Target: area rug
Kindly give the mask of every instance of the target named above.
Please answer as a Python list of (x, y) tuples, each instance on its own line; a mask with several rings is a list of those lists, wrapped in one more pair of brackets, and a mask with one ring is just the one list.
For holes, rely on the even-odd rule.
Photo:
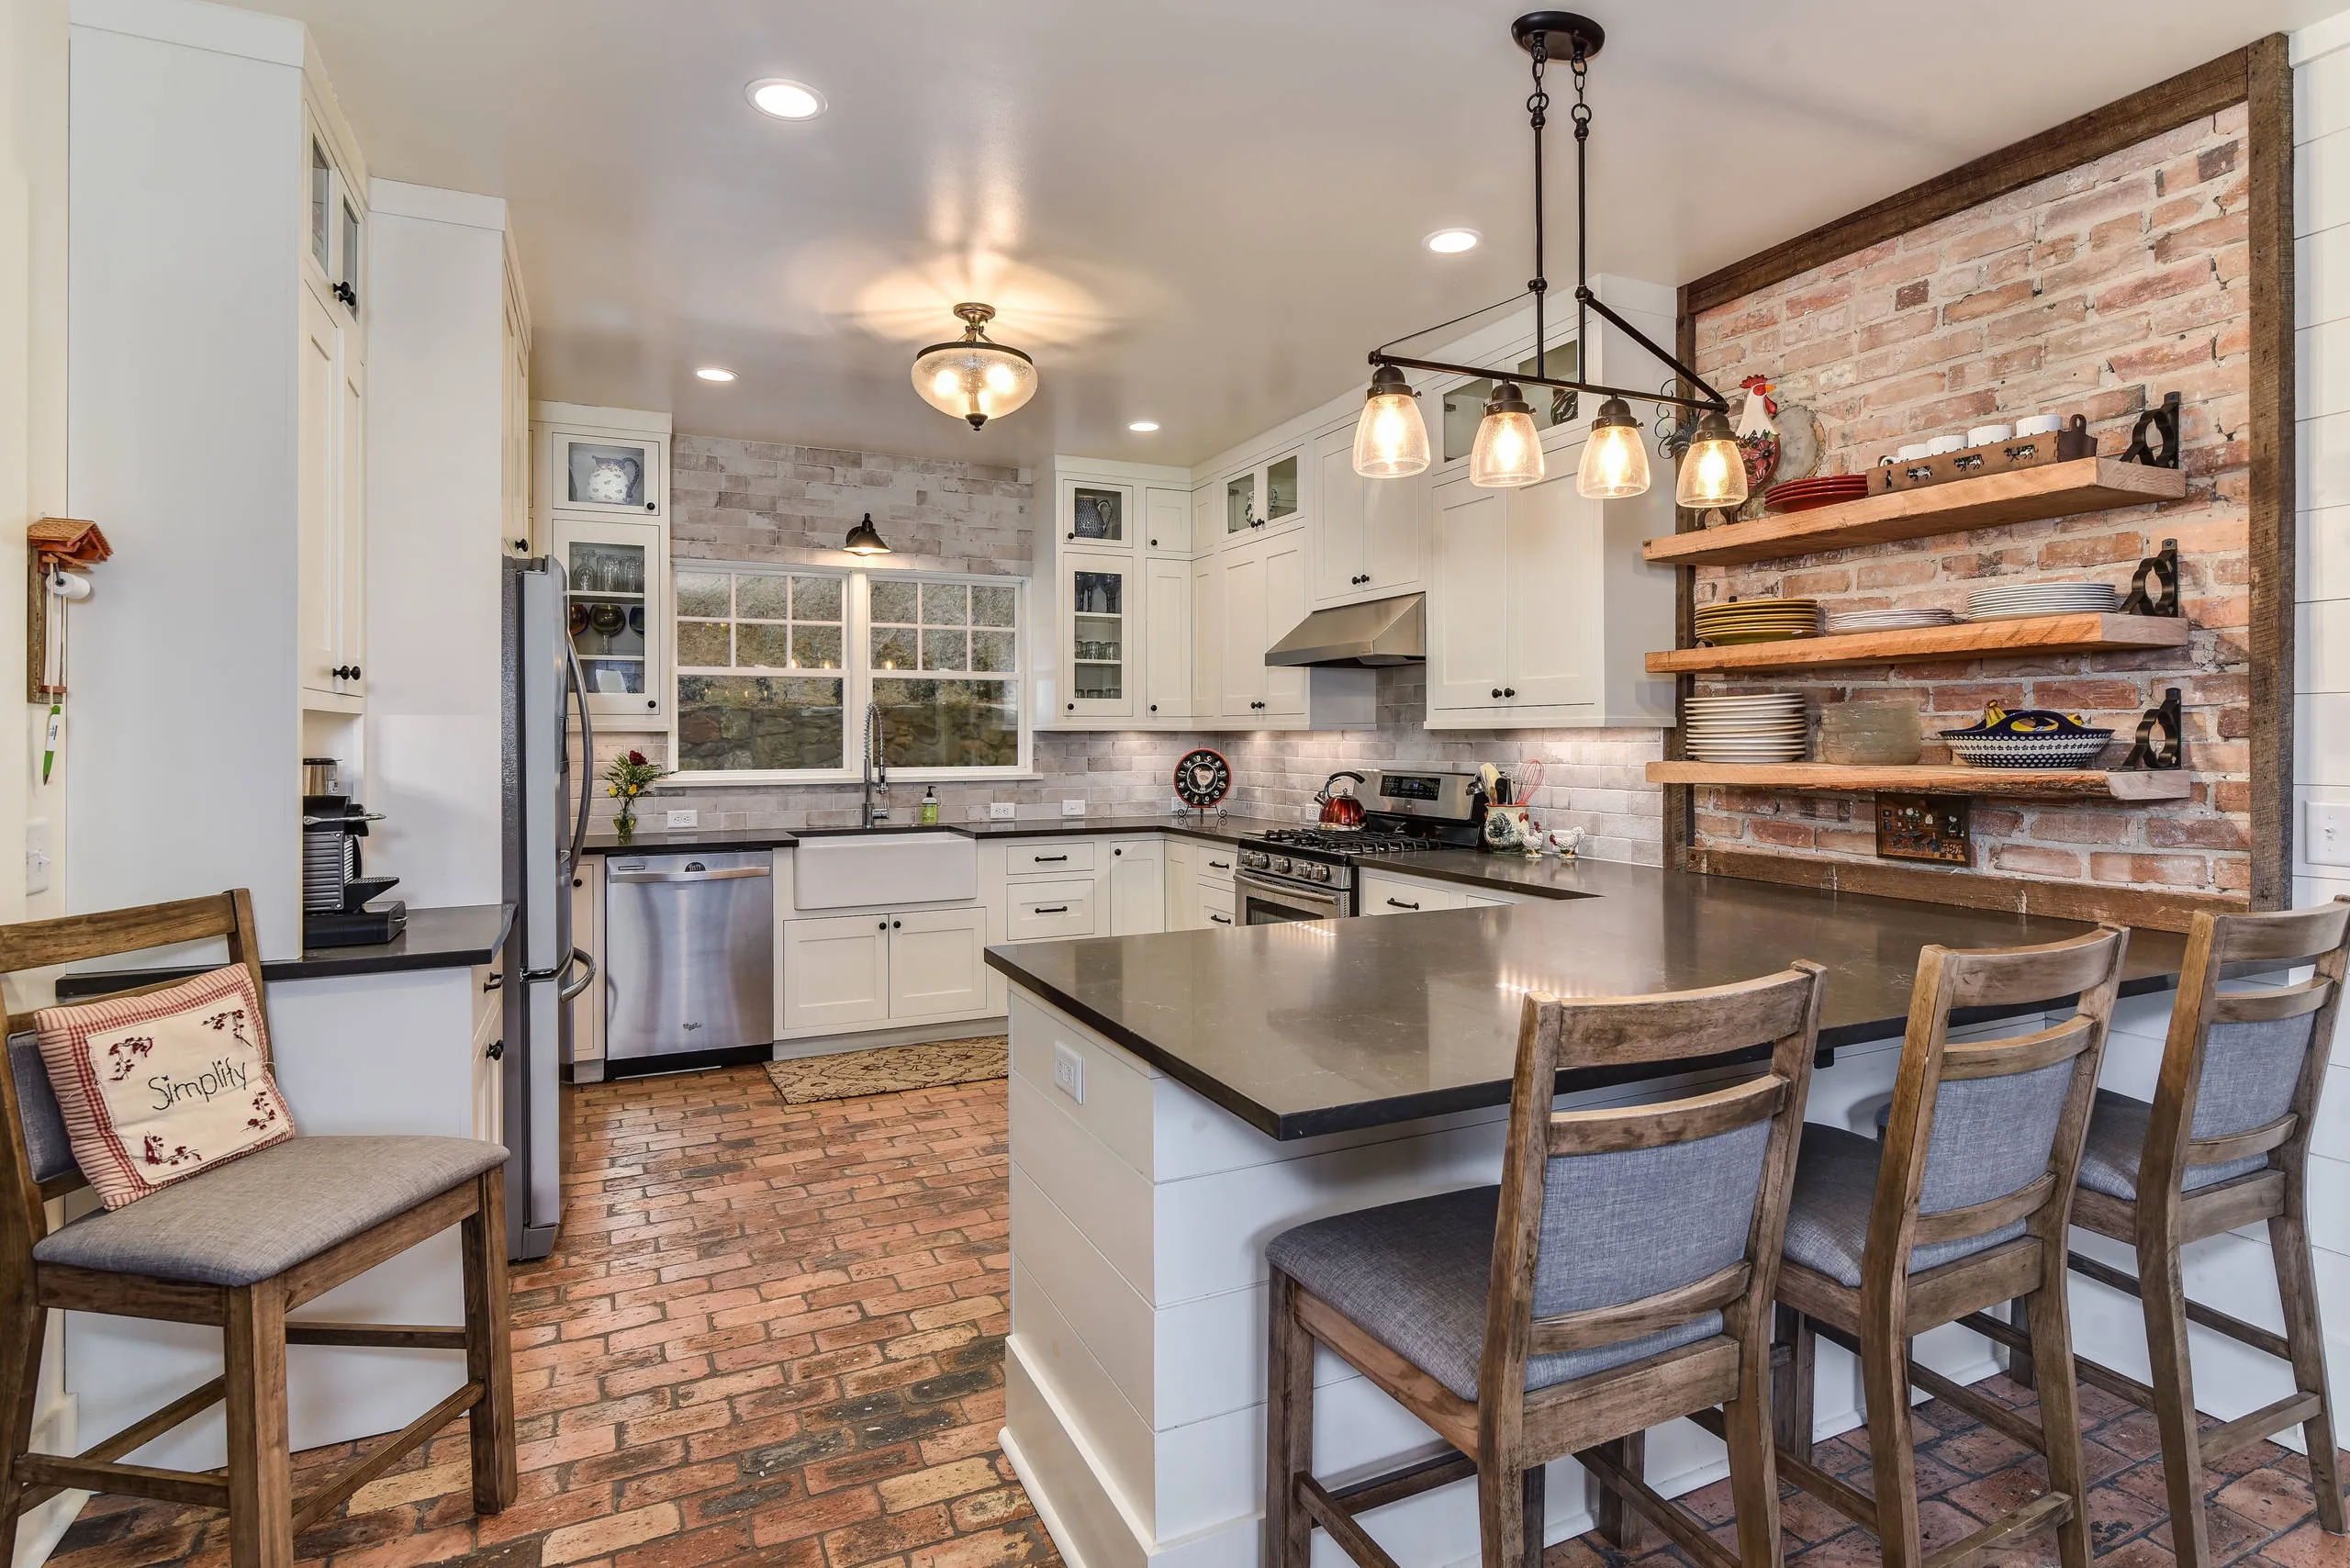
[(767, 1072), (785, 1103), (795, 1105), (1008, 1077), (1008, 1039), (1002, 1035), (908, 1045), (766, 1063)]

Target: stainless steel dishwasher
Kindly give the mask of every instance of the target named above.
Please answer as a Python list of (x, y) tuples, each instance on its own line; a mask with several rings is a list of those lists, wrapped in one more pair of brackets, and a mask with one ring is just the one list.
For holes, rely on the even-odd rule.
[(607, 991), (607, 1070), (621, 1074), (699, 1065), (696, 1059), (771, 1045), (774, 1036), (774, 890), (771, 852), (761, 850), (609, 857), (606, 864), (604, 975)]

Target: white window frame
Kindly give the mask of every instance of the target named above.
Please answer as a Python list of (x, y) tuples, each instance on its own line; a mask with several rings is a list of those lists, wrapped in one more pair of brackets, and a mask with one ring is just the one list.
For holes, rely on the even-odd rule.
[[(890, 780), (913, 783), (1035, 778), (1031, 609), (1027, 578), (1011, 576), (790, 563), (673, 559), (669, 612), (671, 642), (668, 739), (671, 760), (679, 758), (677, 728), (682, 713), (678, 683), (689, 674), (711, 675), (708, 669), (687, 670), (676, 654), (677, 612), (675, 577), (680, 572), (835, 577), (844, 580), (844, 767), (824, 769), (705, 770), (678, 769), (666, 780), (681, 786), (790, 786), (859, 781), (864, 715), (872, 698), (870, 586), (877, 580), (952, 583), (1014, 589), (1016, 669), (1000, 677), (1014, 682), (1020, 706), (1017, 763), (1002, 767), (890, 767)], [(884, 678), (922, 678), (921, 671), (890, 671)], [(733, 675), (789, 672), (729, 670)]]

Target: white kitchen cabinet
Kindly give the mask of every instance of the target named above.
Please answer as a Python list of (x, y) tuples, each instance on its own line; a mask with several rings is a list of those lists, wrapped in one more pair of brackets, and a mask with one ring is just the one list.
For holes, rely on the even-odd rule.
[(565, 1065), (574, 1081), (600, 1081), (606, 1054), (607, 987), (603, 920), (604, 856), (582, 856), (572, 881), (572, 925), (574, 944), (588, 953), (597, 970), (597, 979), (572, 1001), (572, 1047), (570, 1059)]
[(1191, 494), (1187, 490), (1163, 486), (1146, 487), (1142, 494), (1145, 547), (1150, 554), (1188, 558), (1193, 550)]
[(1508, 639), (1501, 578), (1506, 490), (1474, 487), (1463, 477), (1436, 487), (1434, 494), (1436, 537), (1434, 577), (1427, 610), (1428, 665), (1427, 691), (1429, 710), (1465, 711), (1500, 705), (1507, 674)]
[(1099, 878), (1012, 882), (1006, 889), (1005, 933), (1009, 943), (1098, 935)]
[(1464, 907), (1464, 896), (1456, 890), (1393, 878), (1372, 872), (1360, 872), (1357, 882), (1357, 905), (1359, 913), (1367, 916), (1423, 913)]
[(518, 556), (531, 556), (543, 547), (532, 510), (532, 442), (529, 398), (531, 342), (528, 311), (520, 291), (520, 269), (513, 264), (509, 250), (506, 288), (502, 375), (501, 535), (506, 550)]
[[(1303, 530), (1267, 538), (1253, 548), (1263, 552), (1265, 591), (1263, 642), (1258, 656), (1264, 682), (1266, 718), (1300, 724), (1307, 719), (1309, 670), (1295, 666), (1264, 666), (1262, 655), (1295, 629), (1309, 613), (1306, 588), (1306, 536)], [(1350, 675), (1368, 690), (1371, 678), (1371, 671), (1333, 671), (1325, 672), (1326, 684), (1343, 684)]]
[(580, 517), (558, 513), (554, 520), (554, 551), (565, 566), (571, 641), (579, 662), (588, 704), (599, 728), (644, 729), (665, 726), (668, 689), (666, 653), (668, 638), (666, 530), (657, 521)]
[(300, 680), (306, 707), (353, 712), (364, 693), (365, 473), (365, 371), (361, 335), (350, 310), (310, 278), (299, 290), (300, 319), (297, 384), (297, 560)]
[(1144, 563), (1145, 640), (1143, 693), (1146, 718), (1162, 721), (1190, 717), (1193, 710), (1193, 566), (1189, 560), (1149, 558)]
[(1191, 564), (1192, 588), (1191, 691), (1194, 717), (1212, 721), (1222, 714), (1222, 683), (1226, 661), (1223, 566), (1220, 556), (1209, 554)]
[(1278, 453), (1223, 479), (1220, 486), (1222, 534), (1227, 546), (1245, 537), (1286, 530), (1303, 523), (1307, 516), (1304, 490), (1307, 458), (1303, 446)]
[(1138, 559), (1134, 554), (1069, 548), (1062, 553), (1057, 599), (1061, 606), (1058, 655), (1070, 674), (1062, 706), (1064, 715), (1081, 719), (1132, 718), (1137, 706), (1135, 689), (1143, 621), (1138, 588)]
[(1055, 523), (1064, 542), (1084, 549), (1130, 545), (1136, 539), (1136, 486), (1093, 478), (1062, 477), (1057, 482)]
[[(1601, 631), (1606, 606), (1584, 585), (1600, 583), (1603, 503), (1578, 495), (1573, 463), (1562, 463), (1550, 480), (1508, 493), (1505, 571), (1500, 579), (1509, 635), (1505, 700), (1514, 705), (1596, 707), (1601, 699)], [(1580, 457), (1580, 444), (1560, 455)]]
[(1153, 837), (1113, 842), (1110, 846), (1111, 861), (1109, 879), (1110, 935), (1115, 936), (1157, 933), (1166, 929), (1165, 909), (1167, 864), (1163, 841)]
[(901, 913), (890, 916), (888, 964), (889, 1017), (894, 1022), (967, 1014), (980, 1010), (988, 999), (989, 980), (983, 958), (988, 914), (982, 907)]
[[(476, 1009), (476, 1022), (470, 1046), (473, 1072), (472, 1097), (472, 1137), (480, 1141), (503, 1144), (506, 1137), (504, 1125), (503, 1008), (494, 1005)], [(490, 972), (486, 967), (473, 971), (476, 996), (485, 994), (482, 985)], [(486, 992), (494, 1002), (498, 993)]]
[(891, 1009), (890, 915), (878, 913), (782, 922), (783, 1005), (781, 1024), (784, 1032), (843, 1029), (888, 1022)]
[(1197, 902), (1199, 929), (1228, 929), (1236, 926), (1234, 896), (1231, 888), (1216, 889), (1203, 882), (1200, 885)]
[(1223, 665), (1218, 715), (1251, 723), (1296, 722), (1306, 717), (1307, 671), (1294, 667), (1268, 667), (1265, 653), (1306, 616), (1304, 534), (1294, 532), (1248, 540), (1221, 555), (1219, 634)]
[(1307, 529), (1313, 604), (1323, 607), (1420, 591), (1425, 588), (1428, 550), (1426, 515), (1428, 487), (1425, 474), (1398, 479), (1365, 479), (1353, 470), (1353, 430), (1349, 427), (1326, 432), (1315, 443), (1315, 504)]
[(666, 519), (667, 511), (667, 434), (577, 422), (560, 422), (544, 419), (543, 407), (541, 488), (550, 510), (574, 512), (592, 516)]
[(1219, 546), (1222, 541), (1224, 510), (1223, 487), (1211, 481), (1197, 487), (1191, 492), (1192, 503), (1191, 545), (1194, 553), (1207, 552)]

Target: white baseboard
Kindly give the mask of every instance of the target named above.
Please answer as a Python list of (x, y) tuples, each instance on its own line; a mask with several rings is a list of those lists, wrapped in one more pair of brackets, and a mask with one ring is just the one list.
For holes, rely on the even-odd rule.
[(928, 1043), (1003, 1034), (1008, 1030), (1008, 1016), (1000, 1014), (777, 1041), (771, 1058), (779, 1061), (858, 1051), (898, 1045)]

